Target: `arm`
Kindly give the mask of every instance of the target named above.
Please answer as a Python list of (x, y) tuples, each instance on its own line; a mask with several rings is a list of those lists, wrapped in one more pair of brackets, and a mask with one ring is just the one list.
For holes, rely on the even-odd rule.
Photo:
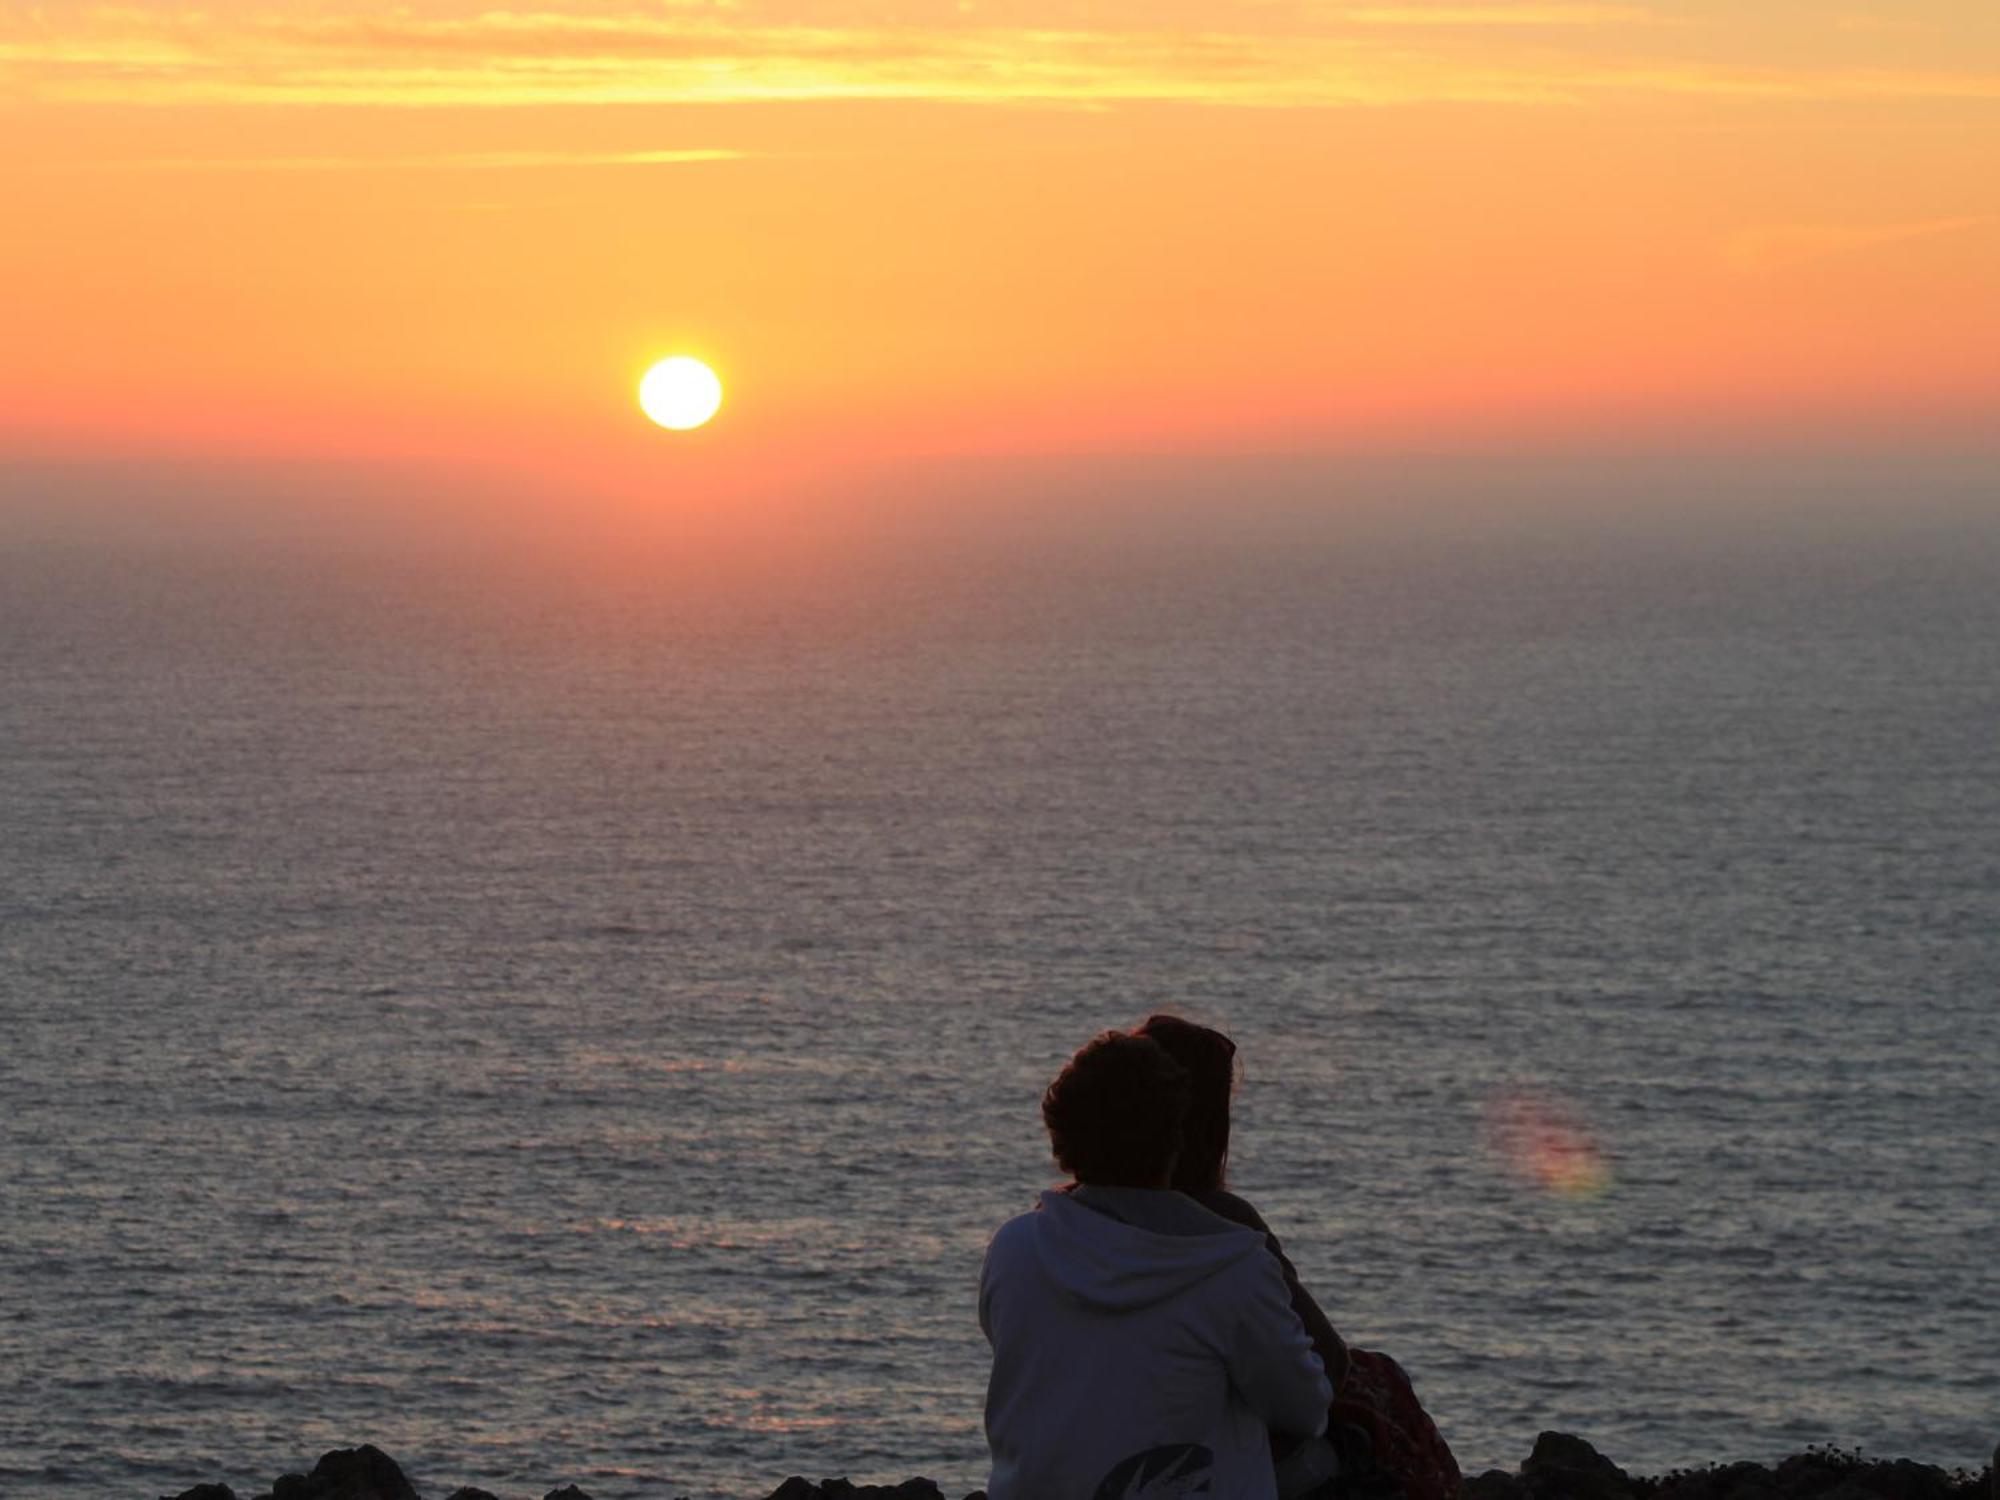
[(1228, 1331), (1225, 1359), (1230, 1380), (1252, 1410), (1274, 1434), (1308, 1438), (1324, 1431), (1332, 1390), (1308, 1336), (1290, 1305), (1287, 1290), (1274, 1262), (1254, 1254), (1234, 1272), (1241, 1290), (1226, 1313)]
[(1328, 1379), (1336, 1392), (1341, 1387), (1348, 1365), (1346, 1345), (1305, 1287), (1277, 1238), (1253, 1206), (1233, 1193), (1219, 1189), (1201, 1196), (1202, 1203), (1218, 1215), (1264, 1234), (1267, 1247), (1278, 1261), (1294, 1312), (1310, 1338)]

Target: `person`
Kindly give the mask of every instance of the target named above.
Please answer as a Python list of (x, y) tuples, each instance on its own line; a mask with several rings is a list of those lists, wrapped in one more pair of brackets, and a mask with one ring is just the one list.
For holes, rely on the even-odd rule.
[(1056, 1162), (1073, 1179), (994, 1233), (980, 1275), (979, 1322), (994, 1352), (984, 1415), (992, 1462), (987, 1491), (991, 1500), (1154, 1500), (1200, 1495), (1222, 1500), (1277, 1500), (1269, 1433), (1314, 1436), (1324, 1425), (1332, 1390), (1264, 1236), (1209, 1211), (1171, 1187), (1191, 1091), (1190, 1074), (1154, 1039), (1111, 1031), (1081, 1048), (1045, 1092), (1041, 1107)]
[(1463, 1484), (1454, 1455), (1419, 1401), (1401, 1364), (1380, 1351), (1349, 1348), (1305, 1287), (1279, 1241), (1255, 1208), (1225, 1186), (1229, 1153), (1231, 1104), (1236, 1081), (1235, 1044), (1223, 1033), (1171, 1014), (1154, 1014), (1133, 1031), (1160, 1044), (1189, 1075), (1191, 1087), (1170, 1184), (1214, 1214), (1258, 1233), (1281, 1270), (1295, 1315), (1309, 1335), (1335, 1390), (1325, 1437), (1304, 1442), (1273, 1433), (1286, 1495), (1349, 1496), (1380, 1494), (1404, 1500), (1452, 1500)]
[(1189, 1074), (1191, 1088), (1171, 1185), (1217, 1215), (1258, 1233), (1281, 1268), (1292, 1306), (1313, 1343), (1335, 1392), (1341, 1387), (1349, 1362), (1347, 1346), (1301, 1281), (1277, 1237), (1252, 1205), (1225, 1187), (1230, 1137), (1231, 1103), (1236, 1080), (1235, 1043), (1223, 1033), (1173, 1015), (1156, 1013), (1135, 1029), (1135, 1034), (1157, 1041)]

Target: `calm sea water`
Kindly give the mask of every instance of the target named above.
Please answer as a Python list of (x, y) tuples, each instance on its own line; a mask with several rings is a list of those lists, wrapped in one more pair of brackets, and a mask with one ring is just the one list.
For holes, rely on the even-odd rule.
[[(215, 1477), (248, 1489), (332, 1446), (375, 1441), (435, 1494), (467, 1482), (522, 1495), (575, 1479), (601, 1498), (760, 1495), (789, 1472), (984, 1482), (974, 1284), (986, 1234), (1051, 1180), (1035, 1100), (1063, 1055), (1096, 1030), (1169, 1006), (1225, 1026), (1243, 1047), (1235, 1185), (1264, 1208), (1340, 1328), (1403, 1359), (1469, 1469), (1517, 1463), (1542, 1427), (1576, 1430), (1635, 1470), (1836, 1443), (1976, 1466), (2000, 1435), (2000, 523), (1897, 518), (1453, 525), (1413, 521), (891, 550), (769, 570), (472, 558), (12, 549), (0, 570), (0, 1492), (147, 1497)], [(1554, 1122), (1586, 1170), (1539, 1179), (1497, 1120)]]

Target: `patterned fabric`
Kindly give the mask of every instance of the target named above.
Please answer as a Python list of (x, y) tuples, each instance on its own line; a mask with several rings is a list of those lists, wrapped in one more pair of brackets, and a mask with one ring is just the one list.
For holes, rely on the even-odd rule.
[[(1395, 1360), (1382, 1352), (1350, 1347), (1348, 1369), (1329, 1411), (1329, 1435), (1340, 1449), (1345, 1471), (1336, 1493), (1343, 1495), (1401, 1494), (1402, 1500), (1456, 1500), (1463, 1480), (1454, 1455), (1417, 1398), (1407, 1375)], [(1339, 1431), (1351, 1427), (1366, 1435), (1368, 1454), (1357, 1468), (1351, 1464)]]

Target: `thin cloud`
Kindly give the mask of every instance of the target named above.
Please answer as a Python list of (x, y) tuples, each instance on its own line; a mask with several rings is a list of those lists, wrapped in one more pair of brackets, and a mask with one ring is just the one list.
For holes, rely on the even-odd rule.
[(0, 21), (0, 87), (19, 99), (128, 104), (292, 104), (415, 107), (479, 107), (855, 99), (1102, 105), (1138, 100), (1278, 108), (1432, 103), (1562, 104), (1625, 93), (1834, 101), (1903, 98), (2000, 99), (2000, 73), (1758, 66), (1557, 54), (1542, 46), (1511, 53), (1500, 43), (1451, 49), (1449, 28), (1611, 28), (1648, 19), (1650, 11), (1620, 4), (1497, 4), (1493, 6), (1362, 5), (1315, 13), (1324, 29), (1300, 32), (962, 25), (843, 27), (731, 23), (706, 10), (457, 13), (163, 14), (135, 9), (84, 9), (62, 25)]
[(1722, 247), (1723, 260), (1739, 270), (1770, 271), (1831, 258), (1863, 253), (1888, 246), (1952, 235), (2000, 224), (2000, 214), (1983, 214), (1891, 224), (1770, 226), (1745, 230), (1729, 238)]
[(836, 99), (904, 99), (1004, 103), (1099, 103), (1146, 100), (1247, 104), (1386, 104), (1418, 101), (1521, 102), (1550, 99), (1548, 84), (1494, 67), (1414, 59), (1359, 40), (1320, 37), (963, 27), (890, 29), (738, 26), (676, 16), (555, 15), (499, 12), (460, 17), (260, 17), (248, 22), (208, 24), (120, 12), (91, 35), (0, 39), (0, 78), (22, 95), (56, 101), (159, 104), (280, 104), (480, 107)]
[(1495, 4), (1488, 6), (1423, 6), (1401, 5), (1343, 6), (1328, 12), (1331, 17), (1352, 24), (1366, 26), (1464, 28), (1507, 27), (1544, 28), (1644, 24), (1656, 21), (1655, 13), (1646, 7), (1610, 4)]
[(518, 151), (466, 152), (413, 155), (278, 155), (219, 158), (169, 157), (45, 164), (38, 171), (151, 171), (211, 173), (258, 172), (336, 172), (358, 170), (447, 170), (490, 171), (556, 168), (676, 165), (741, 160), (749, 154), (731, 149), (698, 148), (624, 151)]
[(1845, 102), (2000, 99), (2000, 73), (1838, 67), (1804, 70), (1748, 66), (1671, 64), (1605, 67), (1597, 77), (1602, 89), (1628, 92), (1837, 103)]

